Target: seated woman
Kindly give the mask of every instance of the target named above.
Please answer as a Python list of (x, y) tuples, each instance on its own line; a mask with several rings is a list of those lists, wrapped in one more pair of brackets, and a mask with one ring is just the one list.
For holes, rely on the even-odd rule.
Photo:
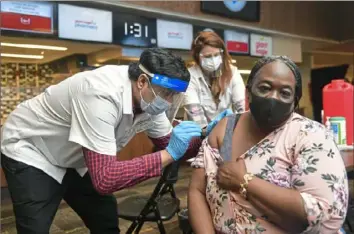
[(192, 165), (195, 169), (192, 176), (188, 197), (189, 219), (195, 234), (226, 233), (264, 233), (268, 234), (303, 233), (329, 234), (338, 233), (345, 219), (348, 203), (348, 184), (345, 167), (339, 151), (332, 137), (323, 125), (294, 113), (302, 94), (301, 76), (298, 67), (288, 58), (281, 56), (261, 58), (252, 70), (247, 84), (248, 98), (250, 105), (250, 111), (230, 116), (219, 122), (205, 141)]

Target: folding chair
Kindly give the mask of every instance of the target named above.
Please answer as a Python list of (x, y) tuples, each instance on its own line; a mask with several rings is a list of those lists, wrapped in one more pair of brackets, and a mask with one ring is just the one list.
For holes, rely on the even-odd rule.
[(178, 213), (180, 208), (180, 201), (177, 197), (173, 187), (178, 179), (179, 162), (174, 162), (165, 168), (162, 175), (150, 197), (138, 196), (129, 197), (118, 204), (118, 217), (132, 222), (126, 233), (128, 234), (135, 233), (139, 233), (142, 227), (145, 222), (156, 222), (159, 230), (161, 234), (165, 234), (166, 233), (163, 222), (172, 219), (174, 215)]
[(179, 227), (183, 234), (193, 234), (193, 231), (191, 226), (189, 222), (188, 210), (189, 209), (185, 208), (181, 210), (178, 215), (179, 223)]

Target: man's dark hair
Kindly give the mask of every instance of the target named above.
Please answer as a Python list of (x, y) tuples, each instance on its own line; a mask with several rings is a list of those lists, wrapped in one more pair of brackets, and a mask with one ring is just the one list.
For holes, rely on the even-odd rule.
[(294, 74), (295, 80), (295, 107), (297, 106), (302, 96), (302, 77), (300, 71), (298, 67), (292, 60), (285, 56), (267, 56), (258, 60), (255, 65), (252, 69), (248, 79), (247, 82), (247, 89), (250, 91), (255, 79), (257, 76), (260, 69), (266, 65), (275, 61), (280, 61), (284, 63), (292, 72)]
[(177, 56), (166, 50), (159, 48), (150, 48), (145, 50), (144, 50), (140, 57), (139, 62), (134, 62), (129, 65), (128, 73), (131, 80), (137, 80), (140, 75), (144, 73), (139, 67), (139, 63), (143, 65), (149, 72), (156, 74), (164, 75), (168, 77), (175, 78), (185, 81), (190, 82), (190, 74), (186, 67), (184, 62), (181, 57)]

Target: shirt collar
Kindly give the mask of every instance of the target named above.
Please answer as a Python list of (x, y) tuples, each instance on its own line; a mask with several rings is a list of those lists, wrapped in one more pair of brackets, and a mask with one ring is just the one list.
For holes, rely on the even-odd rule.
[(197, 77), (200, 79), (204, 79), (204, 76), (200, 67), (196, 64), (192, 67), (191, 66), (190, 72), (192, 76)]
[(200, 67), (196, 64), (192, 67), (191, 66), (190, 72), (191, 76), (197, 77), (206, 87), (209, 87), (207, 82), (204, 77), (204, 75)]

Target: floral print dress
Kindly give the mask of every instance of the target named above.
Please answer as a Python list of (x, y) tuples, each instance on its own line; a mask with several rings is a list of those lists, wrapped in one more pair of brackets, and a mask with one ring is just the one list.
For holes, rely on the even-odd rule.
[[(348, 203), (348, 184), (346, 170), (340, 153), (329, 131), (321, 124), (294, 113), (287, 123), (274, 131), (241, 156), (245, 161), (247, 171), (266, 181), (284, 188), (290, 188), (298, 190), (301, 194), (308, 220), (308, 227), (303, 233), (329, 234), (338, 233), (345, 219)], [(243, 234), (259, 233), (266, 234), (287, 233), (269, 221), (267, 217), (239, 194), (221, 189), (216, 185), (216, 174), (218, 162), (224, 160), (217, 149), (211, 148), (206, 139), (192, 164), (193, 168), (204, 168), (207, 182), (206, 189), (207, 200), (210, 208), (215, 229), (218, 233)]]

